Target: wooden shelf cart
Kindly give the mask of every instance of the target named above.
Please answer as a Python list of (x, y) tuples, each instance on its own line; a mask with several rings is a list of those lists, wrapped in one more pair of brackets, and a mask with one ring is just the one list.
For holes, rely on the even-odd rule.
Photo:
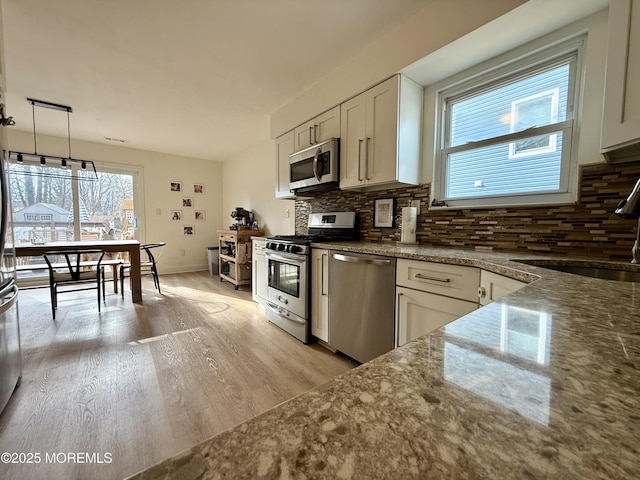
[(252, 250), (251, 239), (252, 236), (261, 236), (264, 232), (248, 229), (242, 229), (238, 230), (218, 230), (219, 240), (219, 273), (220, 281), (227, 281), (233, 284), (236, 291), (240, 285), (251, 285), (251, 254)]

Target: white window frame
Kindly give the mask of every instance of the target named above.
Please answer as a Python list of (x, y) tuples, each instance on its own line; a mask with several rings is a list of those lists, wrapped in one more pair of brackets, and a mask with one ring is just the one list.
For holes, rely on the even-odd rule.
[[(433, 178), (431, 189), (430, 209), (437, 210), (447, 209), (553, 205), (575, 203), (577, 199), (578, 165), (577, 158), (582, 90), (582, 86), (585, 70), (583, 57), (586, 43), (586, 33), (525, 54), (492, 68), (488, 68), (479, 74), (440, 89), (437, 93), (437, 106)], [(570, 69), (568, 102), (566, 120), (562, 122), (456, 146), (451, 148), (446, 143), (449, 136), (448, 127), (447, 104), (450, 99), (473, 95), (490, 87), (524, 78), (529, 70), (533, 75), (540, 67), (563, 63), (569, 58), (573, 58)], [(488, 197), (445, 198), (446, 180), (447, 154), (503, 143), (513, 143), (519, 139), (542, 135), (553, 135), (559, 132), (563, 134), (563, 146), (560, 179), (560, 187), (557, 191), (499, 195)]]

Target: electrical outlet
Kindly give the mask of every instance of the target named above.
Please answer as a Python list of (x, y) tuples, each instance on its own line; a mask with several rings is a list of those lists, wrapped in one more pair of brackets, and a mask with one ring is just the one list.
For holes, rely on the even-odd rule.
[(420, 200), (411, 200), (411, 202), (410, 206), (412, 207), (416, 207), (417, 209), (417, 215), (420, 215)]
[(288, 207), (285, 211), (285, 218), (290, 218), (290, 210)]
[(156, 209), (156, 214), (157, 216), (161, 216), (162, 215), (162, 211), (161, 208), (156, 208), (155, 211)]

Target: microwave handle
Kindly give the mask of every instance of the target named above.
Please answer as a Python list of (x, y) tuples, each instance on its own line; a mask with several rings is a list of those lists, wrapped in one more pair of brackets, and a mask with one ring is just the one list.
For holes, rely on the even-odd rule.
[(321, 180), (322, 174), (323, 173), (319, 171), (318, 165), (319, 161), (318, 163), (319, 153), (320, 155), (322, 149), (318, 148), (314, 156), (313, 163), (313, 171), (315, 176), (319, 183)]

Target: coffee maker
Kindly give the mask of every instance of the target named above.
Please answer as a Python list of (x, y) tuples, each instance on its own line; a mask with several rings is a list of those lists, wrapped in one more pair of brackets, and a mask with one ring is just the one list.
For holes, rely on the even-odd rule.
[(237, 207), (231, 212), (231, 216), (236, 222), (235, 224), (230, 226), (230, 230), (238, 230), (250, 228), (253, 222), (254, 218), (253, 213), (241, 207)]

